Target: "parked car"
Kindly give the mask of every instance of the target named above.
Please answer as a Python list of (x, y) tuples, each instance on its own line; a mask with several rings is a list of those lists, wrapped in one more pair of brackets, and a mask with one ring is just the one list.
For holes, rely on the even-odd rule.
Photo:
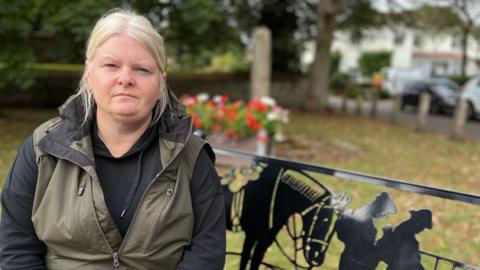
[(474, 77), (465, 83), (461, 94), (461, 98), (467, 101), (468, 106), (467, 113), (468, 118), (473, 118), (480, 119), (480, 77)]
[(392, 96), (401, 94), (402, 91), (409, 83), (421, 80), (426, 80), (430, 78), (431, 73), (429, 69), (420, 67), (405, 68), (395, 67), (384, 67), (381, 71), (384, 77), (383, 87), (388, 94)]
[(406, 85), (402, 92), (402, 109), (411, 106), (417, 107), (419, 103), (420, 95), (422, 92), (426, 92), (431, 95), (430, 112), (433, 113), (440, 113), (453, 114), (456, 103), (460, 96), (460, 86), (456, 83), (446, 78), (434, 78), (427, 80), (423, 80), (412, 82)]

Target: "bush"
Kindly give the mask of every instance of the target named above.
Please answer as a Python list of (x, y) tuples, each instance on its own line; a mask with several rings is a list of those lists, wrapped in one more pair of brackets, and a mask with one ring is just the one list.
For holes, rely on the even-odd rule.
[(359, 61), (359, 67), (362, 73), (362, 75), (367, 76), (371, 76), (376, 72), (378, 72), (384, 67), (390, 66), (390, 63), (391, 53), (387, 51), (372, 51), (374, 52), (369, 52), (363, 53)]
[(336, 93), (342, 92), (346, 88), (347, 84), (349, 84), (351, 80), (351, 78), (349, 74), (348, 73), (336, 72), (332, 74), (330, 80), (330, 89), (331, 89)]
[(458, 75), (460, 76), (449, 76), (449, 80), (450, 78), (451, 80), (456, 82), (457, 83), (462, 86), (463, 85), (472, 77), (464, 76)]

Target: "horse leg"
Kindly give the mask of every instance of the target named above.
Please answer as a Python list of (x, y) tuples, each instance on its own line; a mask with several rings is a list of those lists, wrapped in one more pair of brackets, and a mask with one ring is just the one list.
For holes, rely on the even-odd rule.
[(268, 248), (273, 242), (275, 238), (275, 237), (279, 230), (271, 230), (266, 234), (267, 236), (263, 238), (259, 239), (259, 240), (254, 250), (253, 256), (252, 257), (250, 270), (258, 270), (266, 251)]
[(252, 248), (255, 242), (255, 238), (251, 236), (250, 236), (245, 232), (246, 237), (244, 241), (241, 258), (240, 266), (239, 270), (245, 270), (247, 266), (248, 262), (250, 258)]

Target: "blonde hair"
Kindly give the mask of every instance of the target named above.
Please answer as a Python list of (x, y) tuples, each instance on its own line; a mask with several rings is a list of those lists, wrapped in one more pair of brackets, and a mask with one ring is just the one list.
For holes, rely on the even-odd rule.
[[(90, 34), (87, 44), (86, 55), (87, 60), (94, 58), (96, 50), (107, 40), (115, 34), (126, 34), (135, 39), (147, 47), (155, 61), (162, 75), (166, 69), (166, 58), (163, 38), (154, 28), (148, 19), (143, 16), (139, 15), (132, 11), (117, 9), (113, 9), (105, 14), (98, 20)], [(79, 83), (78, 93), (82, 96), (82, 101), (84, 109), (84, 124), (94, 111), (95, 105), (92, 93), (87, 83), (89, 71), (85, 70), (83, 75)], [(165, 110), (169, 101), (168, 90), (163, 76), (161, 76), (159, 88), (161, 96), (159, 101), (155, 108), (152, 119), (151, 125), (155, 124)]]

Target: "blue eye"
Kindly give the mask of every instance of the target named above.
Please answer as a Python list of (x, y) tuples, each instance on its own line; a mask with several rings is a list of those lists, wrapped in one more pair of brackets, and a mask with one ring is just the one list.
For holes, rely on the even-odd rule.
[(140, 72), (150, 74), (150, 71), (149, 70), (144, 68), (139, 67), (134, 69)]
[(103, 66), (110, 69), (113, 69), (117, 67), (116, 65), (111, 63), (108, 63)]

